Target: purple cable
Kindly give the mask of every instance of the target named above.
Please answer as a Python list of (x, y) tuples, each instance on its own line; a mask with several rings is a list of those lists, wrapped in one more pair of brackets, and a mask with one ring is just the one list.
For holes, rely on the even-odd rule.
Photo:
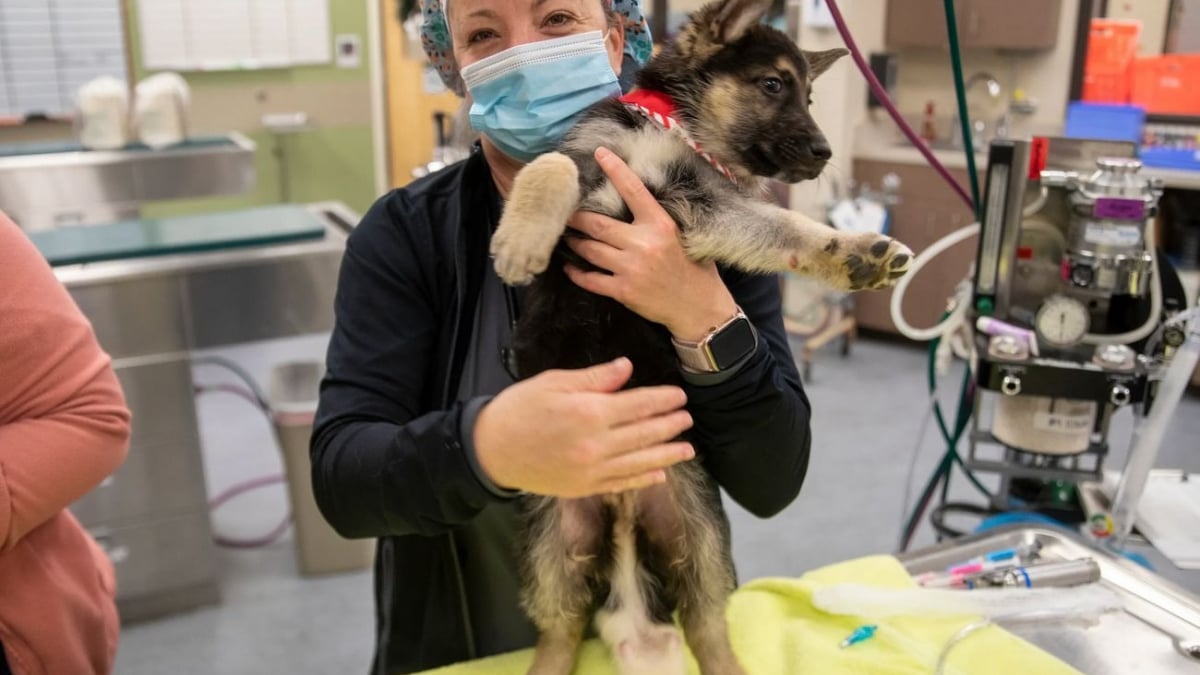
[(966, 190), (961, 186), (903, 118), (870, 68), (853, 39), (841, 13), (836, 0), (827, 0), (827, 4), (836, 26), (856, 65), (867, 81), (872, 93), (881, 103), (906, 137), (923, 156), (931, 166), (952, 188), (973, 212), (975, 208), (973, 200)]
[(223, 491), (209, 501), (209, 505), (210, 511), (218, 508), (228, 501), (244, 493), (263, 487), (286, 482), (285, 476), (282, 473), (263, 476), (236, 484)]
[(262, 405), (252, 392), (247, 389), (236, 385), (222, 384), (214, 385), (194, 385), (194, 392), (198, 394), (214, 392), (222, 392), (235, 395), (252, 404), (257, 408), (262, 409)]
[[(256, 478), (239, 483), (223, 491), (209, 501), (209, 510), (214, 510), (230, 500), (244, 493), (263, 487), (286, 482), (284, 474), (274, 474)], [(289, 512), (274, 529), (262, 536), (246, 539), (233, 539), (214, 533), (214, 542), (221, 546), (231, 548), (254, 548), (268, 545), (274, 542), (287, 530), (291, 522), (291, 515)]]

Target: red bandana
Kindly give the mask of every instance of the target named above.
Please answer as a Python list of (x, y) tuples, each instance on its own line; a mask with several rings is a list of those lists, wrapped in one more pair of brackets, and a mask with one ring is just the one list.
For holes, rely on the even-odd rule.
[(676, 133), (695, 151), (723, 175), (736, 185), (738, 181), (730, 170), (701, 148), (699, 144), (688, 133), (681, 122), (674, 115), (676, 108), (673, 99), (665, 93), (649, 90), (638, 89), (621, 97), (620, 100), (630, 109), (641, 114), (663, 128)]

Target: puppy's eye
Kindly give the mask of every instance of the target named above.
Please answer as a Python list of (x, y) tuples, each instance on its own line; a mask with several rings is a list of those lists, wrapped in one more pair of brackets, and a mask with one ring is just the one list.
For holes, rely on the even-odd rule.
[(771, 94), (779, 94), (783, 89), (783, 83), (781, 79), (776, 77), (767, 77), (762, 80), (761, 85), (764, 91)]

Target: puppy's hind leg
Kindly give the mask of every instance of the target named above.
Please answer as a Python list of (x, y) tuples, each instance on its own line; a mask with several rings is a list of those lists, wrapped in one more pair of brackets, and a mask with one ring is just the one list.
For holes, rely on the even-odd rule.
[(686, 639), (703, 675), (745, 675), (734, 653), (725, 616), (728, 600), (736, 585), (728, 523), (721, 506), (718, 488), (698, 465), (678, 465), (672, 469), (665, 489), (644, 491), (643, 504), (644, 510), (643, 521), (653, 542), (672, 562), (674, 591), (678, 599), (679, 615)]
[(641, 493), (626, 492), (607, 498), (615, 513), (612, 529), (613, 563), (609, 573), (610, 591), (604, 607), (596, 615), (596, 625), (601, 637), (609, 646), (617, 663), (619, 675), (685, 675), (687, 670), (682, 640), (671, 620), (669, 591), (662, 583), (661, 575), (654, 575), (645, 565), (652, 553), (639, 536), (637, 522)]
[(521, 170), (515, 178), (499, 227), (492, 238), (490, 251), (498, 274), (509, 285), (525, 285), (546, 269), (555, 246), (565, 230), (568, 219), (578, 207), (580, 196), (578, 169), (570, 158), (560, 153), (549, 153), (540, 156)]
[(529, 675), (569, 675), (574, 667), (578, 649), (594, 602), (595, 592), (592, 586), (599, 561), (599, 548), (604, 532), (602, 507), (597, 499), (570, 500), (541, 497), (532, 499), (527, 517), (526, 548), (522, 605), (540, 632)]

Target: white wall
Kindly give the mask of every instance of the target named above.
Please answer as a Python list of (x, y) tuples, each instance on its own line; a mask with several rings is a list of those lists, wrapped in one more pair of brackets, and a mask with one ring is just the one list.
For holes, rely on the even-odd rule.
[(1108, 0), (1107, 17), (1117, 19), (1133, 19), (1142, 21), (1142, 30), (1138, 53), (1145, 56), (1162, 54), (1165, 39), (1171, 0)]
[(1175, 18), (1178, 24), (1175, 28), (1175, 40), (1174, 51), (1178, 53), (1195, 53), (1200, 52), (1200, 0), (1183, 0)]
[[(812, 115), (829, 140), (834, 156), (820, 180), (794, 186), (792, 193), (792, 206), (817, 218), (823, 218), (823, 204), (831, 197), (834, 183), (840, 183), (843, 188), (852, 176), (854, 137), (857, 128), (867, 120), (867, 83), (848, 55), (815, 81), (814, 86)], [(841, 0), (839, 4), (849, 29), (865, 58), (872, 52), (883, 50), (886, 0)], [(798, 43), (802, 49), (814, 51), (845, 46), (835, 28), (814, 29), (801, 25)]]
[[(1037, 104), (1037, 111), (1030, 117), (1012, 115), (1012, 135), (1057, 132), (1062, 126), (1068, 101), (1075, 32), (1080, 0), (1063, 0), (1055, 49), (1012, 56), (992, 51), (970, 51), (963, 54), (965, 77), (981, 71), (988, 71), (1002, 84), (1004, 101), (993, 104), (981, 95), (982, 87), (974, 89), (968, 100), (978, 104), (974, 112), (988, 121), (997, 117), (1017, 86)], [(851, 178), (855, 136), (868, 127), (899, 137), (899, 132), (884, 111), (869, 113), (866, 107), (867, 84), (848, 56), (815, 82), (813, 115), (829, 139), (835, 156), (821, 180), (796, 186), (792, 193), (793, 207), (819, 218), (834, 181), (843, 184)], [(940, 50), (907, 49), (898, 51), (899, 61), (895, 98), (901, 113), (918, 117), (928, 100), (934, 100), (937, 115), (949, 117), (956, 113), (952, 72), (947, 53)], [(840, 5), (852, 34), (864, 56), (883, 50), (887, 0), (840, 0)], [(837, 30), (801, 27), (799, 43), (802, 48), (815, 50), (843, 46)]]
[[(964, 78), (969, 78), (975, 73), (988, 72), (1000, 82), (1005, 102), (1018, 87), (1037, 104), (1037, 110), (1028, 120), (1014, 116), (1013, 122), (1018, 131), (1031, 126), (1039, 128), (1061, 125), (1064, 119), (1069, 91), (1076, 25), (1080, 3), (1076, 0), (1063, 0), (1058, 29), (1058, 39), (1054, 49), (1048, 51), (1006, 55), (991, 51), (967, 51), (963, 53)], [(919, 115), (928, 100), (933, 100), (938, 115), (953, 116), (955, 109), (952, 72), (947, 53), (936, 50), (904, 50), (900, 53), (896, 101), (903, 112)], [(969, 102), (979, 106), (979, 114), (990, 121), (1003, 112), (1004, 101), (992, 103), (984, 96), (982, 85), (969, 91)]]

